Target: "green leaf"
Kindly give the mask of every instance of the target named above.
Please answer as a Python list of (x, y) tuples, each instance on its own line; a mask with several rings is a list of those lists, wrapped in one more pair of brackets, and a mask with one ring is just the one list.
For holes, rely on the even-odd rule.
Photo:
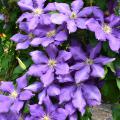
[(120, 78), (118, 78), (116, 79), (117, 85), (117, 86), (120, 90)]
[(115, 104), (117, 105), (113, 106), (112, 112), (113, 120), (120, 120), (120, 104)]
[(112, 63), (108, 63), (106, 66), (110, 68), (110, 69), (114, 74), (116, 72), (114, 66), (114, 64)]

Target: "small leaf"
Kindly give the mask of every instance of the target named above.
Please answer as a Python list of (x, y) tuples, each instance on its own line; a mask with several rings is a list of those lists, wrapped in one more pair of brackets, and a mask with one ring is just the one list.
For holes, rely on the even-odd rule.
[(17, 56), (16, 59), (17, 59), (20, 66), (23, 70), (26, 70), (27, 67), (26, 66)]
[(114, 67), (113, 63), (108, 63), (106, 66), (110, 68), (110, 69), (114, 74), (116, 72)]

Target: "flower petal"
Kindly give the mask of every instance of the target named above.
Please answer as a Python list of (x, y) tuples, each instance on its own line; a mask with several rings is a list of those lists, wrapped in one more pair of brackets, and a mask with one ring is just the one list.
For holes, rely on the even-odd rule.
[(39, 38), (35, 38), (31, 41), (30, 45), (36, 47), (40, 45), (41, 43), (41, 39)]
[(60, 63), (62, 64), (57, 64), (55, 68), (56, 70), (56, 74), (60, 75), (64, 75), (69, 73), (69, 68), (68, 64), (64, 63)]
[(99, 90), (96, 86), (92, 85), (90, 85), (84, 84), (82, 87), (83, 93), (86, 100), (89, 105), (92, 106), (100, 105), (101, 101), (101, 94)]
[(25, 100), (30, 100), (34, 95), (31, 91), (27, 90), (25, 90), (21, 92), (19, 98), (19, 99), (24, 101)]
[(62, 87), (61, 92), (59, 96), (59, 102), (61, 103), (70, 101), (72, 97), (73, 92), (75, 89), (76, 88), (72, 86), (68, 86), (63, 88)]
[(1, 81), (0, 86), (0, 90), (4, 92), (9, 92), (10, 94), (13, 90), (14, 92), (14, 86), (12, 82), (7, 82)]
[(74, 94), (73, 93), (73, 97), (72, 102), (74, 107), (78, 109), (81, 113), (82, 115), (86, 112), (85, 111), (86, 102), (83, 96), (83, 94), (81, 88), (78, 88)]
[(90, 74), (90, 66), (84, 66), (84, 67), (75, 73), (75, 79), (76, 83), (81, 83), (83, 81), (87, 80), (89, 78)]
[(70, 33), (76, 32), (77, 28), (77, 26), (75, 22), (75, 20), (68, 20), (67, 23), (67, 29), (69, 30), (69, 34)]
[(44, 99), (45, 99), (46, 95), (46, 89), (45, 89), (41, 92), (40, 92), (38, 96), (39, 102), (38, 104), (42, 104)]
[(52, 69), (48, 69), (48, 70), (45, 74), (41, 75), (41, 80), (44, 85), (44, 87), (46, 87), (51, 84), (54, 80), (54, 74)]
[(66, 32), (65, 31), (61, 31), (57, 33), (55, 37), (55, 40), (58, 41), (63, 41), (67, 40), (67, 36), (68, 37)]
[(72, 10), (76, 12), (77, 14), (79, 12), (82, 7), (83, 7), (84, 3), (82, 0), (76, 0), (71, 3)]
[(91, 76), (98, 77), (99, 77), (103, 78), (105, 73), (104, 70), (104, 68), (101, 68), (103, 67), (98, 64), (94, 64), (91, 66), (92, 70)]
[(43, 8), (44, 6), (44, 4), (46, 0), (34, 0), (36, 3), (38, 7), (39, 8)]
[(47, 63), (48, 62), (48, 58), (47, 57), (44, 53), (44, 52), (36, 50), (37, 51), (30, 52), (30, 56), (31, 56), (34, 63), (36, 64)]
[(86, 23), (87, 19), (85, 18), (79, 18), (75, 20), (76, 23), (78, 28), (82, 29), (86, 29), (87, 28)]
[(100, 63), (104, 65), (108, 64), (109, 63), (114, 61), (116, 59), (114, 58), (109, 58), (107, 57), (101, 56), (99, 57), (95, 59), (94, 58), (94, 63), (98, 63), (99, 64)]
[(16, 49), (17, 50), (23, 49), (27, 49), (29, 47), (30, 41), (27, 40), (27, 41), (20, 43), (17, 44)]
[(50, 96), (56, 96), (60, 94), (60, 87), (56, 85), (52, 84), (54, 85), (49, 86), (47, 90), (47, 94)]
[(95, 47), (91, 49), (90, 54), (90, 58), (93, 59), (94, 58), (100, 53), (101, 49), (101, 43), (99, 42)]
[(61, 24), (66, 21), (67, 21), (68, 17), (67, 16), (60, 13), (54, 13), (56, 14), (52, 14), (50, 20), (51, 18), (52, 23), (60, 25)]

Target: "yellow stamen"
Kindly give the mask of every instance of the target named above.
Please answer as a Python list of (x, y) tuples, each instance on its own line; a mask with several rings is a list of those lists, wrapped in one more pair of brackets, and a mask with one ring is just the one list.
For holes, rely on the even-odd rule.
[(55, 36), (56, 32), (55, 30), (51, 30), (53, 31), (49, 31), (46, 36), (50, 38), (51, 37)]
[(48, 64), (51, 68), (52, 67), (56, 66), (56, 62), (57, 64), (56, 60), (52, 59), (51, 58), (48, 62)]
[(38, 8), (34, 9), (33, 13), (34, 11), (34, 14), (39, 15), (43, 13), (43, 10)]
[(18, 94), (17, 91), (14, 90), (10, 95), (10, 97), (15, 98), (13, 99), (17, 98)]
[(93, 64), (93, 60), (88, 58), (87, 58), (85, 63), (89, 65), (92, 65)]
[(77, 14), (74, 12), (72, 12), (70, 18), (72, 19), (76, 19), (77, 18)]
[(105, 24), (103, 26), (103, 31), (108, 34), (112, 32), (112, 29), (109, 25)]

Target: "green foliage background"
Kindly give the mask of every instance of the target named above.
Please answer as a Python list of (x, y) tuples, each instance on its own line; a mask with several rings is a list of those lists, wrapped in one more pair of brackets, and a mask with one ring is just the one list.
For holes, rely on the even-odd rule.
[[(16, 22), (17, 18), (21, 15), (21, 12), (18, 6), (17, 5), (17, 1), (19, 0), (0, 0), (0, 13), (4, 14), (5, 16), (5, 21), (0, 21), (0, 34), (4, 34), (3, 33), (7, 36), (5, 37), (0, 37), (0, 81), (6, 81), (11, 80), (15, 81), (15, 79), (23, 74), (32, 63), (28, 54), (33, 48), (27, 49), (29, 50), (16, 51), (15, 48), (16, 44), (11, 41), (10, 42), (10, 37), (19, 31)], [(108, 43), (104, 43), (103, 48), (103, 54), (110, 57), (116, 57), (117, 59), (115, 62), (109, 65), (105, 66), (106, 73), (107, 73), (104, 79), (105, 81), (105, 83), (102, 89), (101, 90), (103, 97), (104, 102), (111, 103), (113, 104), (113, 119), (116, 120), (120, 120), (120, 79), (118, 78), (116, 78), (115, 74), (114, 74), (116, 66), (119, 67), (120, 67), (120, 55), (117, 54), (113, 52), (109, 49)], [(108, 4), (109, 0), (84, 0), (85, 4), (85, 6), (91, 6), (95, 5), (100, 7), (104, 12), (105, 14), (109, 14), (108, 9)], [(78, 31), (75, 35), (80, 36), (80, 34), (85, 37), (83, 39), (83, 44), (87, 44), (84, 41), (84, 39), (89, 38), (90, 43), (93, 45), (97, 44), (96, 43), (96, 40), (94, 36), (91, 32)], [(91, 114), (89, 109), (87, 109), (84, 117), (80, 118), (80, 120), (87, 120), (91, 118)], [(63, 2), (70, 3), (73, 1), (71, 0), (46, 0), (49, 2)], [(120, 1), (114, 10), (114, 11), (116, 15), (119, 15), (120, 11)], [(16, 57), (18, 58), (20, 59), (16, 59)], [(114, 3), (114, 0), (110, 0), (113, 1)]]

